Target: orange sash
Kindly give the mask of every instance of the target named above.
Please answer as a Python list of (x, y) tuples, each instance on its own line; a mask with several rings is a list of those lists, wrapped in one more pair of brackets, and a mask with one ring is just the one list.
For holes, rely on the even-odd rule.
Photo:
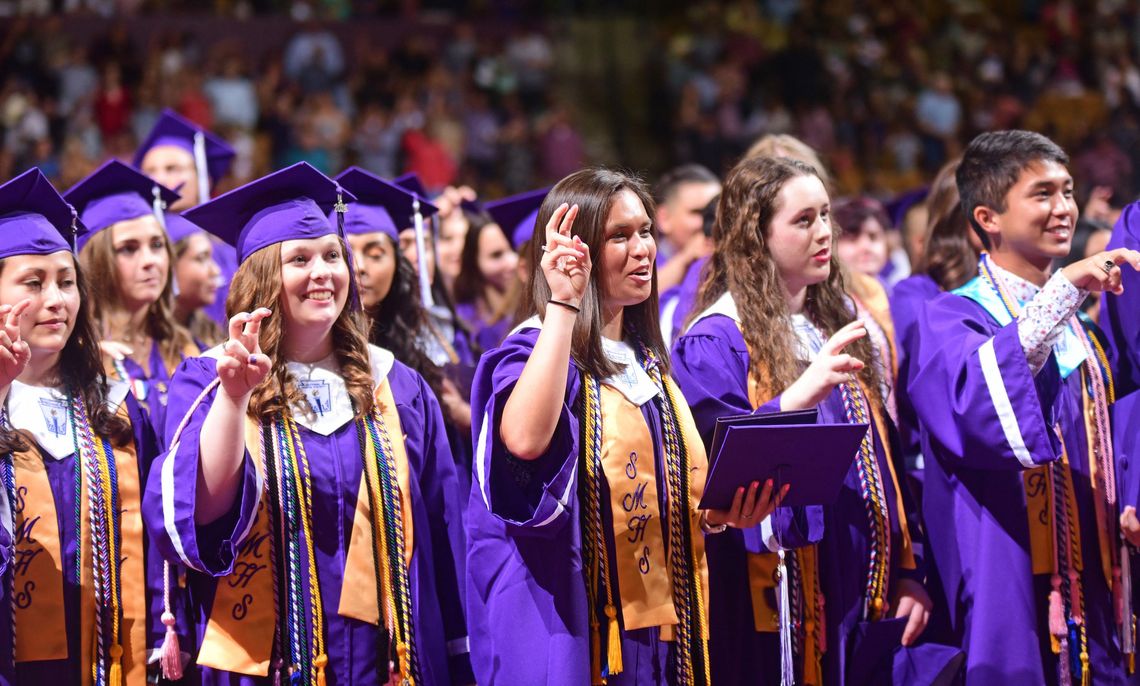
[[(268, 676), (276, 625), (271, 548), (272, 535), (267, 491), (263, 488), (255, 520), (238, 551), (233, 573), (219, 580), (197, 663), (215, 669), (254, 676)], [(381, 612), (376, 589), (370, 502), (362, 475), (343, 579), (338, 614), (378, 624)], [(376, 389), (374, 398), (390, 436), (401, 494), (402, 517), (405, 529), (405, 560), (410, 564), (413, 548), (412, 515), (410, 499), (410, 471), (399, 418), (389, 382), (386, 378)], [(246, 446), (255, 462), (260, 481), (264, 481), (264, 457), (278, 461), (278, 455), (264, 456), (260, 423), (249, 417), (246, 426)], [(376, 460), (370, 441), (366, 443), (367, 459)]]
[[(64, 569), (60, 534), (54, 498), (40, 451), (35, 447), (13, 454), (17, 499), (14, 508), (16, 522), (14, 571), (15, 591), (13, 599), (16, 627), (16, 662), (22, 662), (68, 658), (66, 620), (63, 596), (63, 576), (73, 571)], [(125, 685), (140, 686), (146, 683), (147, 653), (147, 608), (140, 479), (135, 445), (113, 449), (117, 472), (120, 504), (122, 616), (122, 665)], [(94, 637), (95, 603), (92, 572), (91, 539), (87, 492), (85, 488), (80, 493), (81, 530), (79, 536), (82, 558), (80, 629), (84, 648), (81, 660), (84, 685), (91, 682)], [(118, 415), (130, 421), (124, 404), (119, 406)], [(36, 443), (30, 434), (21, 432), (30, 444)]]

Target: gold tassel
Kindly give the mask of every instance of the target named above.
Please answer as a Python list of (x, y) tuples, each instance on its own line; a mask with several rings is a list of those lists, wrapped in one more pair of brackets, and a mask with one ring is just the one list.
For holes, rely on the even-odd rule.
[(605, 613), (608, 619), (608, 674), (613, 675), (623, 672), (623, 668), (621, 648), (621, 639), (619, 626), (616, 615), (616, 608), (610, 604), (605, 605)]
[(322, 653), (317, 656), (314, 661), (314, 665), (317, 671), (316, 676), (316, 680), (317, 686), (326, 686), (326, 681), (325, 668), (328, 662), (328, 658), (326, 654)]
[(1061, 647), (1060, 642), (1057, 636), (1050, 634), (1050, 642), (1052, 653), (1056, 655), (1060, 654)]
[(1080, 660), (1082, 667), (1082, 686), (1091, 686), (1091, 677), (1089, 667), (1089, 656), (1087, 651), (1082, 651), (1080, 655)]
[(122, 686), (122, 668), (121, 664), (122, 648), (120, 644), (113, 644), (110, 648), (111, 664), (108, 677), (109, 686)]
[(601, 674), (600, 635), (600, 625), (595, 617), (591, 622), (591, 637), (592, 659), (591, 663), (592, 673), (592, 682), (593, 686), (601, 686), (606, 683)]
[(408, 662), (407, 653), (407, 645), (403, 642), (398, 642), (397, 649), (398, 664), (402, 680), (399, 682), (408, 686), (414, 686), (414, 681), (412, 677)]

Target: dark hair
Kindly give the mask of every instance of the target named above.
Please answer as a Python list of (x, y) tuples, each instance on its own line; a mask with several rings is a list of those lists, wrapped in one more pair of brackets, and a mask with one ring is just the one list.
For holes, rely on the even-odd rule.
[[(689, 324), (726, 292), (731, 292), (740, 313), (742, 334), (750, 352), (749, 376), (755, 380), (767, 400), (791, 385), (802, 371), (804, 360), (797, 359), (795, 333), (783, 293), (782, 279), (771, 256), (769, 243), (771, 224), (780, 207), (779, 193), (790, 180), (804, 176), (819, 176), (809, 164), (788, 158), (753, 157), (743, 159), (728, 175), (719, 203), (714, 239), (716, 248), (704, 273), (699, 294), (688, 318)], [(825, 281), (808, 287), (803, 313), (828, 337), (856, 318), (854, 308), (846, 293), (837, 253), (832, 250), (829, 276)], [(874, 402), (881, 403), (881, 387), (876, 364), (866, 364), (858, 375)], [(871, 342), (865, 337), (850, 344), (847, 350), (860, 359), (870, 361), (875, 354)], [(832, 242), (836, 237), (836, 228), (832, 225)]]
[(692, 183), (707, 183), (720, 184), (720, 179), (712, 172), (704, 166), (697, 164), (683, 164), (665, 173), (658, 181), (653, 190), (654, 201), (658, 204), (664, 204), (670, 201), (680, 187), (685, 184)]
[(469, 213), (469, 226), (462, 249), (460, 271), (453, 285), (453, 295), (456, 303), (472, 303), (482, 296), (486, 283), (478, 264), (479, 252), (479, 239), (483, 230), (489, 226), (497, 226), (490, 217), (483, 213)]
[(884, 230), (890, 229), (892, 225), (884, 207), (878, 200), (864, 196), (858, 196), (847, 198), (842, 198), (835, 201), (832, 206), (832, 219), (844, 235), (856, 236), (861, 233), (864, 222), (869, 219), (873, 219), (879, 223)]
[[(193, 337), (196, 342), (200, 342), (212, 347), (225, 341), (227, 337), (220, 326), (200, 308), (190, 312), (188, 321), (183, 324)], [(174, 260), (170, 267), (172, 274), (176, 269), (177, 262), (184, 256), (190, 245), (190, 241), (195, 234), (191, 234), (174, 243), (173, 248)]]
[[(427, 315), (421, 304), (418, 277), (415, 268), (399, 251), (398, 246), (394, 246), (395, 269), (391, 286), (386, 296), (367, 311), (369, 321), (367, 335), (369, 342), (388, 350), (401, 362), (419, 373), (438, 397), (442, 389), (442, 372), (428, 357), (419, 344), (422, 333), (427, 329)], [(380, 240), (392, 240), (387, 237)]]
[(719, 193), (713, 197), (702, 211), (702, 231), (705, 236), (710, 238), (714, 235), (717, 215), (717, 208), (721, 194)]
[(962, 207), (971, 226), (978, 235), (985, 247), (990, 248), (989, 237), (974, 218), (974, 209), (983, 206), (1000, 213), (1006, 211), (1006, 196), (1024, 169), (1036, 162), (1047, 161), (1067, 165), (1070, 159), (1057, 144), (1041, 134), (1020, 129), (982, 133), (973, 139), (966, 148), (956, 174), (957, 185)]
[[(559, 181), (546, 196), (539, 210), (535, 227), (545, 227), (558, 207), (563, 204), (578, 205), (579, 210), (572, 232), (589, 246), (593, 266), (572, 334), (571, 353), (575, 363), (582, 370), (598, 378), (606, 378), (621, 371), (606, 355), (602, 346), (602, 296), (598, 275), (604, 266), (601, 262), (604, 245), (605, 227), (614, 198), (621, 191), (628, 190), (637, 195), (650, 219), (654, 216), (655, 204), (643, 181), (632, 174), (604, 168), (587, 168), (573, 173)], [(644, 302), (624, 308), (624, 328), (655, 354), (662, 366), (662, 374), (669, 371), (667, 352), (662, 336), (659, 322), (657, 276), (655, 268), (650, 295)], [(526, 248), (530, 271), (526, 291), (532, 293), (532, 300), (523, 302), (520, 308), (521, 320), (537, 313), (544, 316), (551, 292), (541, 267), (543, 240), (530, 240)]]
[(949, 291), (962, 286), (977, 274), (977, 254), (968, 237), (969, 225), (965, 214), (962, 209), (955, 176), (961, 160), (955, 159), (943, 166), (933, 182), (926, 200), (928, 215), (922, 253), (914, 266), (915, 273), (925, 273), (938, 284), (943, 291)]
[[(109, 408), (106, 402), (108, 387), (94, 321), (91, 311), (87, 281), (78, 260), (73, 260), (75, 264), (76, 286), (79, 297), (79, 304), (74, 327), (59, 356), (57, 372), (60, 385), (69, 394), (76, 394), (80, 396), (87, 412), (93, 433), (110, 439), (113, 445), (122, 447), (129, 444), (133, 437), (130, 423)], [(28, 446), (20, 433), (8, 426), (0, 426), (0, 453), (26, 450)], [(1, 274), (11, 258), (0, 259)]]

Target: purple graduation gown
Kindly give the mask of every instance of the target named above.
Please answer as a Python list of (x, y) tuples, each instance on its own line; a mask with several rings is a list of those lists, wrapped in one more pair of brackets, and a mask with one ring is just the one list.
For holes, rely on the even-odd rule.
[[(1104, 294), (1101, 308), (1100, 323), (1108, 338), (1109, 345), (1115, 352), (1118, 366), (1116, 380), (1118, 397), (1140, 388), (1140, 274), (1126, 265), (1120, 268), (1124, 292), (1120, 297), (1108, 292)], [(1107, 249), (1126, 248), (1140, 251), (1140, 203), (1132, 203), (1124, 209), (1113, 230)]]
[[(819, 562), (822, 593), (826, 599), (827, 649), (822, 661), (824, 684), (846, 684), (855, 633), (861, 621), (869, 551), (869, 527), (855, 464), (851, 465), (838, 500), (832, 507), (808, 508), (808, 519), (822, 516), (823, 524), (810, 526), (804, 536), (788, 537), (790, 526), (778, 524), (776, 528), (785, 549), (819, 541)], [(755, 632), (745, 552), (762, 552), (766, 549), (750, 545), (747, 535), (708, 540), (711, 594), (710, 613), (713, 682), (717, 684), (780, 684), (778, 634)], [(675, 376), (691, 406), (699, 429), (706, 442), (710, 441), (717, 417), (752, 412), (747, 383), (750, 358), (746, 343), (735, 321), (726, 315), (716, 314), (701, 318), (674, 345)], [(895, 683), (929, 683), (940, 675), (955, 658), (955, 651), (940, 645), (928, 644), (895, 652)], [(901, 569), (898, 554), (893, 555), (890, 579), (911, 578), (922, 582), (923, 572), (918, 521), (913, 512), (907, 514), (919, 569)], [(841, 397), (837, 389), (818, 406), (820, 423), (846, 423)], [(888, 491), (893, 552), (902, 549), (897, 499)], [(882, 442), (896, 437), (875, 436), (876, 455), (881, 475), (890, 475)], [(756, 411), (775, 411), (779, 406), (779, 395)]]
[[(64, 579), (64, 608), (68, 642), (68, 658), (64, 660), (25, 662), (13, 666), (11, 612), (11, 550), (6, 544), (0, 550), (4, 575), (0, 592), (5, 619), (0, 622), (0, 684), (6, 686), (20, 684), (73, 684), (81, 681), (82, 651), (88, 648), (81, 646), (81, 592), (69, 572)], [(77, 507), (75, 485), (75, 454), (57, 460), (44, 452), (44, 462), (55, 505), (61, 539), (60, 544), (64, 568), (72, 571), (77, 563), (78, 534), (73, 513)], [(148, 614), (147, 642), (148, 656), (156, 656), (163, 643), (166, 629), (160, 620), (163, 610), (163, 559), (155, 539), (144, 527), (145, 573)], [(160, 452), (157, 438), (146, 415), (133, 396), (127, 393), (124, 401), (128, 410), (139, 467), (140, 489), (144, 488), (151, 465)], [(176, 626), (182, 652), (191, 655), (195, 652), (187, 596), (172, 579), (171, 588), (171, 609), (176, 618)], [(28, 635), (35, 635), (35, 625), (16, 628)], [(123, 503), (124, 507), (138, 507), (137, 503)], [(5, 537), (9, 534), (6, 523), (3, 528)], [(178, 573), (177, 568), (172, 568), (172, 576)], [(159, 669), (155, 663), (149, 670)]]
[(498, 346), (511, 330), (511, 318), (506, 316), (493, 323), (485, 321), (480, 314), (477, 305), (473, 302), (468, 303), (456, 303), (455, 308), (457, 315), (473, 333), (475, 341), (481, 350), (489, 350)]
[[(509, 336), (500, 347), (484, 354), (478, 367), (472, 396), (475, 473), (468, 505), (467, 597), (473, 668), (479, 684), (589, 684), (591, 679), (590, 612), (601, 618), (602, 604), (590, 606), (583, 571), (578, 479), (580, 424), (576, 411), (579, 405), (580, 371), (571, 361), (568, 370), (566, 398), (548, 452), (530, 463), (511, 457), (498, 437), (502, 411), (540, 335), (538, 328), (525, 328)], [(660, 642), (658, 627), (622, 632), (623, 672), (608, 679), (610, 686), (666, 684), (672, 643)], [(649, 401), (641, 409), (654, 440), (658, 484), (663, 483), (661, 419), (655, 402)], [(603, 530), (612, 532), (608, 486), (602, 481)], [(611, 539), (608, 554), (614, 555)], [(666, 489), (657, 489), (661, 499)]]
[(904, 279), (895, 285), (890, 297), (891, 314), (895, 329), (898, 363), (898, 376), (895, 387), (900, 439), (907, 462), (908, 472), (921, 478), (921, 469), (915, 469), (910, 458), (920, 452), (917, 419), (907, 392), (908, 371), (907, 360), (917, 345), (918, 321), (921, 312), (934, 297), (941, 293), (941, 289), (935, 281), (925, 274), (915, 274)]
[(1088, 448), (1081, 407), (1080, 373), (1076, 370), (1064, 380), (1052, 355), (1038, 374), (1033, 376), (1019, 339), (1016, 321), (1001, 327), (981, 305), (963, 296), (947, 293), (938, 296), (919, 316), (917, 348), (911, 351), (908, 391), (921, 426), (925, 467), (923, 506), (929, 542), (949, 604), (951, 626), (967, 655), (968, 685), (1057, 684), (1057, 657), (1051, 652), (1047, 622), (1048, 574), (1033, 576), (1023, 469), (1049, 464), (1061, 457), (1061, 446), (1052, 429), (1052, 422), (1060, 424), (1076, 488), (1084, 566), (1082, 577), (1093, 683), (1099, 686), (1138, 682), (1125, 674), (1114, 622), (1112, 597), (1101, 568), (1094, 505), (1089, 487)]
[[(388, 375), (405, 439), (409, 467), (414, 537), (410, 581), (416, 640), (423, 684), (471, 683), (471, 676), (461, 587), (458, 580), (463, 578), (463, 528), (455, 473), (437, 401), (419, 375), (396, 360)], [(203, 636), (219, 580), (232, 572), (236, 553), (257, 509), (257, 475), (248, 451), (244, 457), (241, 489), (230, 514), (202, 528), (194, 524), (195, 496), (199, 459), (197, 442), (188, 438), (199, 434), (216, 389), (195, 409), (176, 450), (162, 454), (147, 484), (144, 518), (164, 555), (189, 566), (189, 587), (198, 640)], [(317, 544), (317, 566), (325, 609), (328, 686), (378, 683), (378, 627), (337, 614), (362, 469), (355, 422), (349, 422), (326, 437), (297, 425), (311, 467), (314, 509), (312, 526)], [(217, 376), (214, 358), (187, 358), (174, 375), (166, 433), (168, 441), (200, 392)], [(213, 670), (200, 668), (202, 684), (270, 684), (270, 679)], [(163, 498), (169, 498), (171, 509), (166, 511)]]

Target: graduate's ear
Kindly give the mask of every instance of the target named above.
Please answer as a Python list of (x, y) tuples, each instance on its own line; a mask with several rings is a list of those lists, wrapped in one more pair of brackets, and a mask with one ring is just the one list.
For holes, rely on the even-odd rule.
[(989, 242), (992, 246), (995, 238), (1000, 236), (1001, 226), (1001, 214), (993, 209), (984, 205), (977, 205), (973, 211), (973, 217), (975, 226), (980, 228), (989, 238)]

